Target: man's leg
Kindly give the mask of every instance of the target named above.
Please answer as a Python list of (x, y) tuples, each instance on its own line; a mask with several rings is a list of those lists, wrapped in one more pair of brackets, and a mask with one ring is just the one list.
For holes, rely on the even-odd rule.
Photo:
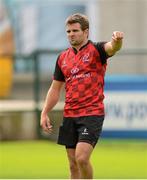
[(78, 165), (80, 172), (80, 178), (83, 179), (92, 179), (93, 177), (93, 170), (89, 160), (90, 160), (90, 156), (93, 150), (93, 146), (91, 144), (84, 142), (79, 142), (76, 147), (75, 155), (76, 161)]
[(75, 158), (75, 149), (69, 148), (66, 149), (69, 162), (70, 170), (71, 175), (70, 176), (71, 179), (79, 179), (80, 177), (79, 169)]

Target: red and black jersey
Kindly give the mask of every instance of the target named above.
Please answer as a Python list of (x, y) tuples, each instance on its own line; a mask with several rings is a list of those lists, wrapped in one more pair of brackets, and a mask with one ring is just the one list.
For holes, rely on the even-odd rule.
[(108, 55), (106, 53), (104, 49), (104, 42), (94, 43), (92, 41), (88, 41), (88, 43), (81, 48), (78, 52), (73, 48), (71, 47), (61, 53), (58, 57), (56, 64), (54, 75), (54, 80), (61, 81), (65, 81), (65, 88), (66, 92), (64, 112), (64, 117), (75, 117), (95, 115), (104, 115), (104, 106), (103, 102), (104, 96), (103, 92), (104, 90), (104, 77), (106, 69)]

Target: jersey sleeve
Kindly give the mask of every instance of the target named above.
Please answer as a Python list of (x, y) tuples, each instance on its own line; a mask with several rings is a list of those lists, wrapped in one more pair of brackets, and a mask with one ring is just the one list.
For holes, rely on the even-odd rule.
[(58, 57), (56, 62), (55, 71), (54, 69), (53, 79), (59, 81), (63, 81), (64, 83), (65, 80), (63, 72), (62, 72), (60, 67), (59, 64), (59, 57)]
[(103, 64), (105, 64), (108, 58), (112, 56), (109, 56), (106, 52), (104, 48), (104, 44), (108, 42), (98, 42), (94, 44), (96, 45), (95, 46), (98, 51), (99, 52), (102, 63)]

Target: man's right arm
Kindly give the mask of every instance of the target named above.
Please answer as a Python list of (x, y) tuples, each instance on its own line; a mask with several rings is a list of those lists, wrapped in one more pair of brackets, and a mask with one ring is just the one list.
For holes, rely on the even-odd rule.
[(42, 112), (41, 113), (41, 117), (40, 124), (45, 131), (48, 132), (52, 131), (52, 128), (49, 117), (48, 116), (48, 111), (49, 113), (52, 109), (57, 103), (59, 99), (60, 93), (62, 86), (64, 83), (65, 82), (59, 81), (53, 80), (53, 81), (50, 88), (49, 88), (45, 101)]

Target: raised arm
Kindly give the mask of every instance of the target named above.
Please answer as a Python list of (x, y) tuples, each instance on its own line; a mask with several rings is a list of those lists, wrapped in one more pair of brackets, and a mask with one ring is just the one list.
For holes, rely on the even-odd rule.
[(50, 120), (48, 116), (48, 111), (49, 113), (52, 109), (57, 103), (59, 99), (60, 93), (62, 86), (64, 83), (65, 82), (59, 81), (53, 80), (53, 81), (50, 88), (49, 88), (45, 101), (42, 112), (41, 111), (41, 115), (40, 124), (45, 131), (48, 132), (52, 131), (52, 128)]
[(119, 31), (114, 31), (112, 35), (112, 37), (111, 41), (106, 43), (104, 46), (106, 53), (110, 56), (114, 55), (115, 53), (121, 49), (122, 45), (123, 37), (124, 37), (124, 33)]

